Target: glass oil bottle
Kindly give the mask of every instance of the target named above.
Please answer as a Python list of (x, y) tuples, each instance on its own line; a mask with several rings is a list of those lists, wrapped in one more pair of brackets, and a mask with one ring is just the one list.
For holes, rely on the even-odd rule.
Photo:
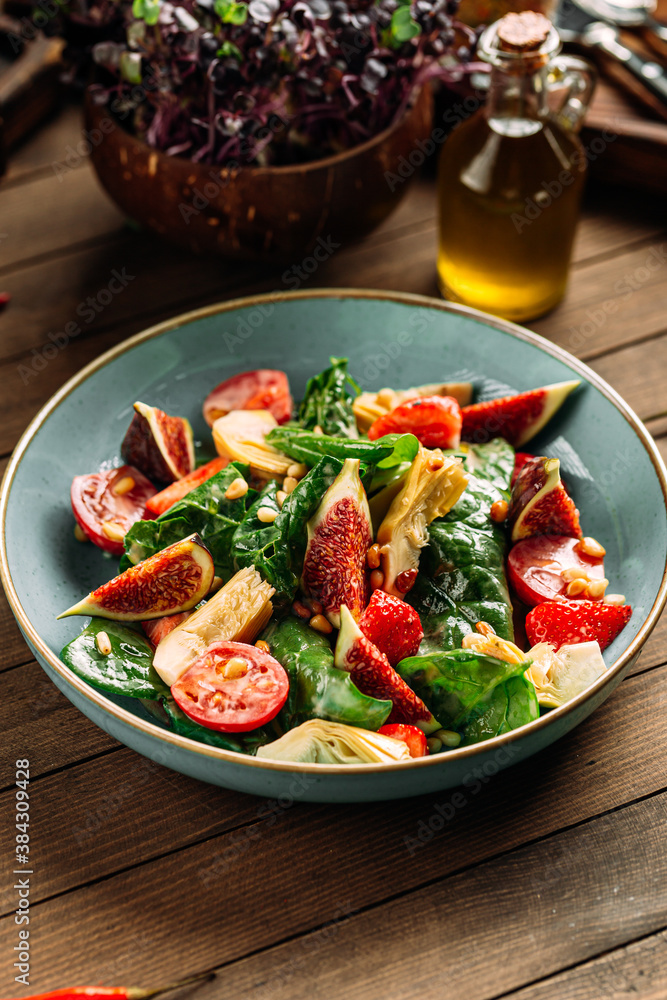
[[(440, 240), (438, 262), (439, 284), (445, 297), (515, 321), (533, 319), (555, 306), (564, 295), (586, 169), (586, 155), (577, 134), (592, 94), (594, 79), (592, 67), (582, 59), (559, 56), (560, 40), (555, 29), (543, 15), (529, 11), (507, 15), (488, 28), (479, 39), (478, 56), (492, 65), (487, 104), (455, 129), (442, 150), (439, 173)], [(549, 93), (557, 87), (566, 91), (558, 111), (550, 110)]]

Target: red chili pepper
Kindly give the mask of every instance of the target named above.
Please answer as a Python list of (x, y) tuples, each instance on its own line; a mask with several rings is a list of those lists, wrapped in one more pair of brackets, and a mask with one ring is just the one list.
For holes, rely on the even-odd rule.
[(25, 998), (23, 1000), (145, 1000), (198, 982), (213, 979), (216, 973), (208, 972), (160, 987), (151, 989), (145, 989), (134, 987), (112, 987), (94, 986), (63, 988)]

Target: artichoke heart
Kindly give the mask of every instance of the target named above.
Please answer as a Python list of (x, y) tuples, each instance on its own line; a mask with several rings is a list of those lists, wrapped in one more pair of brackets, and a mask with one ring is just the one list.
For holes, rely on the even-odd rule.
[(269, 410), (234, 410), (216, 420), (211, 428), (217, 453), (231, 460), (246, 463), (256, 472), (277, 478), (285, 477), (294, 460), (266, 443), (266, 435), (279, 424)]
[(427, 384), (405, 390), (396, 390), (385, 388), (376, 393), (368, 392), (361, 393), (353, 400), (353, 410), (360, 433), (366, 433), (371, 425), (382, 416), (390, 412), (400, 405), (417, 397), (436, 396), (450, 396), (456, 399), (460, 406), (468, 405), (472, 398), (472, 384), (468, 382), (461, 383), (437, 383)]
[(420, 551), (428, 542), (427, 526), (435, 519), (444, 516), (457, 502), (469, 482), (460, 458), (445, 455), (438, 449), (430, 450), (420, 447), (403, 486), (394, 499), (377, 533), (377, 542), (380, 547), (384, 579), (383, 590), (402, 598), (412, 585), (418, 568)]
[(266, 759), (329, 764), (387, 763), (411, 759), (406, 743), (378, 733), (340, 723), (317, 719), (311, 719), (291, 730), (277, 740), (258, 749), (257, 756)]
[(539, 704), (542, 708), (556, 708), (579, 695), (604, 674), (606, 667), (598, 642), (592, 641), (567, 645), (563, 645), (556, 651), (552, 645), (544, 642), (536, 645), (526, 654), (526, 658), (533, 661), (531, 666), (523, 675), (534, 684)]
[(267, 625), (273, 610), (271, 599), (275, 591), (251, 566), (238, 571), (217, 593), (160, 641), (156, 649), (153, 665), (163, 681), (170, 686), (176, 682), (194, 661), (214, 642), (227, 641), (251, 643), (262, 629)]

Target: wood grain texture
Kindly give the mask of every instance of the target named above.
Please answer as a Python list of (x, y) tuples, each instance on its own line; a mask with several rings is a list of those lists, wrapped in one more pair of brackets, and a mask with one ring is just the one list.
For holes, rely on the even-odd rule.
[[(660, 746), (665, 734), (666, 669), (627, 681), (605, 706), (567, 738), (527, 762), (493, 777), (471, 773), (462, 790), (397, 803), (362, 806), (293, 805), (273, 812), (250, 798), (253, 822), (240, 831), (215, 836), (211, 810), (201, 810), (205, 842), (177, 850), (188, 837), (189, 817), (201, 794), (201, 787), (161, 773), (149, 776), (141, 792), (143, 810), (158, 814), (143, 822), (145, 843), (126, 844), (125, 861), (131, 866), (152, 853), (175, 852), (36, 907), (35, 947), (50, 972), (40, 972), (40, 988), (56, 984), (66, 971), (80, 981), (99, 981), (115, 952), (128, 953), (138, 925), (128, 916), (140, 905), (142, 931), (151, 948), (118, 971), (119, 982), (132, 971), (147, 978), (156, 975), (159, 955), (163, 978), (236, 958), (333, 919), (344, 902), (348, 912), (364, 908), (517, 848), (527, 840), (541, 838), (667, 786), (667, 764)], [(126, 822), (133, 830), (142, 823), (140, 805), (129, 797), (95, 832), (95, 841), (76, 842), (76, 828), (85, 829), (88, 816), (99, 816), (109, 801), (110, 785), (94, 778), (123, 758), (116, 754), (34, 785), (33, 798), (45, 830), (43, 843), (57, 842), (49, 869), (45, 864), (35, 900), (77, 883), (102, 877), (118, 863), (115, 840), (127, 841)], [(100, 939), (95, 948), (70, 948), (66, 957), (57, 955), (59, 936), (72, 934), (78, 921), (85, 921), (89, 937)], [(210, 787), (208, 801), (220, 818), (237, 809), (238, 796)], [(254, 872), (261, 872), (261, 905), (247, 905)], [(175, 920), (180, 925), (178, 953), (168, 956), (168, 942)], [(187, 902), (180, 892), (164, 893), (164, 884), (191, 886)], [(12, 930), (5, 920), (0, 926), (0, 944)], [(208, 920), (202, 925), (195, 914), (206, 910)], [(78, 795), (62, 794), (69, 781)], [(424, 915), (421, 902), (416, 908), (420, 926)], [(39, 846), (39, 824), (35, 820), (33, 834)], [(68, 810), (57, 809), (57, 801), (68, 801)], [(639, 747), (635, 737), (639, 727), (644, 735)], [(564, 852), (554, 853), (560, 867)]]
[(597, 1000), (663, 1000), (667, 993), (667, 932), (663, 931), (604, 955), (599, 958), (519, 991), (506, 994), (504, 1000)]
[[(125, 749), (74, 767), (41, 781), (33, 801), (34, 850), (58, 862), (43, 872), (33, 903), (174, 850), (196, 840), (204, 840), (240, 824), (257, 823), (260, 806), (256, 799), (193, 782)], [(450, 871), (466, 863), (469, 831), (477, 824), (484, 827), (498, 809), (502, 814), (503, 833), (500, 841), (477, 839), (476, 860), (520, 844), (528, 823), (533, 837), (543, 836), (667, 787), (667, 758), (658, 749), (667, 736), (667, 721), (662, 710), (667, 703), (667, 667), (625, 682), (614, 696), (571, 736), (533, 761), (494, 779), (493, 786), (480, 795), (454, 841), (433, 847), (439, 863), (449, 856)], [(381, 821), (387, 834), (388, 856), (382, 864), (401, 863), (404, 836), (417, 836), (415, 816), (430, 815), (436, 803), (450, 800), (451, 791), (390, 806), (380, 805), (347, 809), (339, 826), (338, 807), (304, 806), (302, 822), (310, 823), (305, 814), (336, 824), (339, 840), (357, 853), (355, 827), (376, 828)], [(18, 727), (28, 744), (27, 726), (35, 714), (24, 685), (13, 699), (15, 713), (29, 719), (1, 738), (2, 758), (12, 757)], [(301, 838), (289, 850), (295, 864), (301, 853), (316, 865), (319, 842)], [(389, 890), (407, 889), (422, 877), (418, 865), (413, 870), (386, 883)], [(565, 782), (570, 793), (557, 807), (547, 808)], [(56, 692), (50, 710), (64, 711), (63, 698)], [(43, 759), (30, 762), (33, 779), (39, 776)], [(142, 830), (141, 838), (127, 840), (126, 828)], [(9, 831), (0, 835), (0, 847), (8, 847)], [(47, 698), (36, 677), (36, 698)], [(638, 745), (632, 736), (640, 729), (644, 737)], [(58, 808), (61, 801), (70, 803), (66, 815)], [(0, 795), (0, 811), (12, 793)], [(211, 849), (224, 854), (226, 841)], [(338, 851), (344, 863), (350, 848)], [(75, 762), (62, 755), (61, 766)], [(161, 809), (146, 808), (159, 800)], [(94, 746), (84, 742), (89, 756)], [(531, 789), (528, 802), (524, 790)]]

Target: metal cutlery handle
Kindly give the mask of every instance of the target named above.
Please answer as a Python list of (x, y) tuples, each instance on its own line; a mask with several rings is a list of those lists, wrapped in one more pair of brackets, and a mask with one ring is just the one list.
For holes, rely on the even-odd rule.
[(667, 106), (667, 74), (660, 64), (644, 58), (623, 44), (620, 40), (616, 29), (601, 22), (595, 22), (585, 29), (582, 38), (589, 44), (619, 61), (644, 87), (654, 97)]

